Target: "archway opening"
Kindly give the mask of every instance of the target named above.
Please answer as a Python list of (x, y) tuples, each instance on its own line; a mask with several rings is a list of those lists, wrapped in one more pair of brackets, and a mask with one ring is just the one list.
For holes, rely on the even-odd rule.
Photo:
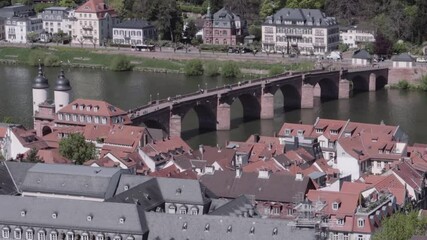
[(352, 78), (354, 79), (351, 79), (353, 87), (352, 88), (353, 92), (355, 93), (360, 92), (364, 92), (369, 91), (369, 79), (366, 79), (359, 75), (356, 76)]
[(281, 87), (280, 90), (283, 96), (283, 109), (286, 111), (297, 109), (301, 108), (301, 94), (299, 90), (295, 87), (291, 85), (285, 85)]
[(382, 76), (378, 76), (376, 79), (376, 90), (378, 90), (384, 88), (387, 83), (387, 79), (386, 78)]
[(339, 90), (337, 84), (332, 80), (328, 78), (325, 78), (318, 81), (314, 88), (314, 96), (316, 97), (320, 97), (322, 101), (326, 101), (334, 99), (338, 99)]
[(166, 132), (168, 131), (167, 127), (162, 124), (158, 121), (153, 119), (149, 119), (144, 121), (143, 120), (142, 125), (148, 128), (160, 129)]
[(197, 105), (187, 111), (182, 118), (181, 127), (182, 125), (182, 135), (183, 139), (195, 136), (199, 134), (217, 130), (216, 129), (216, 121), (217, 123), (216, 115), (210, 107), (206, 105), (200, 104), (202, 105)]
[(255, 93), (253, 94), (245, 94), (241, 95), (238, 97), (241, 103), (243, 110), (243, 119), (246, 120), (250, 120), (259, 119), (260, 117), (261, 108), (259, 100), (256, 98)]
[(42, 129), (42, 136), (45, 136), (51, 133), (52, 133), (52, 129), (48, 126), (44, 126)]

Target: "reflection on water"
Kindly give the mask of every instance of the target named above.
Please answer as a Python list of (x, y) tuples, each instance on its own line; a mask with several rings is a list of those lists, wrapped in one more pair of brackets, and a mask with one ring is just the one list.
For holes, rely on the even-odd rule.
[[(194, 128), (198, 125), (197, 114), (192, 110), (187, 113), (183, 120), (183, 137), (193, 146), (200, 144), (214, 145), (218, 143), (224, 145), (227, 140), (246, 140), (250, 134), (256, 133), (271, 135), (277, 133), (284, 121), (293, 122), (313, 123), (317, 117), (339, 119), (375, 123), (383, 121), (387, 124), (400, 125), (409, 135), (412, 142), (427, 142), (427, 132), (423, 129), (427, 114), (424, 110), (427, 102), (427, 93), (421, 92), (410, 92), (395, 90), (381, 90), (377, 92), (370, 92), (358, 93), (349, 99), (321, 102), (316, 98), (313, 109), (300, 109), (284, 112), (283, 107), (283, 96), (279, 90), (275, 95), (275, 118), (271, 120), (258, 120), (246, 122), (242, 119), (243, 111), (240, 101), (236, 100), (231, 107), (232, 125), (232, 131), (217, 131), (204, 132)], [(66, 69), (66, 76), (70, 79), (73, 90), (74, 98), (89, 98), (105, 100), (125, 110), (147, 103), (150, 99), (162, 98), (195, 91), (201, 88), (211, 88), (231, 83), (236, 80), (201, 77), (187, 77), (183, 75), (133, 72), (115, 72), (86, 69)], [(0, 65), (0, 119), (6, 116), (12, 117), (15, 121), (30, 127), (32, 126), (32, 115), (31, 82), (38, 72), (36, 68), (21, 66), (10, 66)], [(52, 89), (59, 70), (55, 68), (48, 68), (46, 74)]]

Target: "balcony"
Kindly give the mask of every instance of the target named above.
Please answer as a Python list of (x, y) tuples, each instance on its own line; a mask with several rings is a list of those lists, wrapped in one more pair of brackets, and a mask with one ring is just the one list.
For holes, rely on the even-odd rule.
[(318, 47), (324, 47), (327, 45), (324, 43), (313, 43), (313, 46)]
[(82, 29), (85, 30), (92, 31), (93, 30), (93, 26), (91, 25), (86, 25), (82, 26)]
[(302, 38), (303, 33), (286, 33), (286, 36), (289, 37), (293, 37)]
[(93, 37), (93, 35), (92, 34), (84, 33), (82, 35), (83, 38), (88, 39), (92, 39)]

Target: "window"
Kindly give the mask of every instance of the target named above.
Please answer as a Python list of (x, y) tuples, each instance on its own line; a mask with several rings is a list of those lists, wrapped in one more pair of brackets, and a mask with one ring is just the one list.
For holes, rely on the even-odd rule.
[(349, 236), (348, 233), (344, 233), (343, 236), (343, 240), (349, 240)]
[(61, 120), (63, 120), (63, 116), (60, 112), (58, 115), (58, 119)]
[(334, 202), (332, 206), (333, 211), (334, 210), (338, 210), (339, 206), (339, 203), (338, 202)]
[(72, 119), (75, 123), (77, 120), (77, 115), (73, 114), (72, 117)]
[(10, 237), (10, 229), (6, 227), (2, 229), (2, 238), (7, 239)]
[(332, 238), (332, 240), (338, 240), (339, 238), (338, 237), (338, 233), (333, 233)]
[(72, 232), (68, 232), (66, 235), (66, 240), (74, 240), (74, 233)]
[(73, 104), (75, 105), (72, 105), (72, 109), (75, 110), (77, 109), (77, 104)]
[(285, 129), (285, 135), (290, 135), (291, 134), (291, 130), (289, 129)]
[(116, 236), (115, 235), (114, 240), (121, 240), (121, 236)]
[(191, 214), (193, 215), (197, 215), (198, 213), (198, 209), (195, 207), (194, 206), (191, 210)]
[(17, 239), (21, 239), (22, 235), (22, 230), (19, 228), (18, 228), (14, 230), (14, 238)]
[(29, 240), (33, 240), (33, 230), (32, 229), (28, 229), (26, 232), (26, 239)]
[(288, 208), (287, 215), (291, 216), (292, 214), (293, 216), (293, 209), (292, 208)]
[(38, 232), (38, 240), (46, 240), (46, 235), (45, 231), (41, 230)]
[(180, 209), (180, 214), (187, 214), (187, 207), (183, 206), (181, 206)]
[(98, 234), (100, 235), (97, 235), (96, 240), (104, 240), (104, 236), (102, 234)]
[(91, 123), (92, 121), (92, 117), (91, 116), (87, 116), (86, 119), (88, 123)]
[(275, 215), (279, 215), (281, 211), (280, 212), (280, 207), (273, 207), (272, 210), (271, 214)]
[(80, 105), (79, 108), (80, 110), (84, 110), (84, 105)]
[(84, 115), (80, 115), (80, 122), (84, 122), (85, 118)]
[(343, 218), (339, 218), (341, 219), (337, 219), (337, 225), (344, 225), (345, 222)]
[(106, 117), (102, 117), (101, 121), (102, 119), (102, 124), (106, 124), (107, 122), (107, 118)]
[(57, 232), (54, 231), (50, 233), (50, 240), (58, 240), (58, 236)]
[(364, 236), (362, 235), (358, 235), (357, 240), (364, 240)]
[(319, 128), (316, 128), (316, 133), (323, 133), (323, 129)]
[(364, 227), (365, 223), (365, 220), (363, 219), (358, 219), (358, 227)]
[(70, 115), (69, 114), (65, 114), (65, 118), (67, 122), (68, 121), (70, 120)]

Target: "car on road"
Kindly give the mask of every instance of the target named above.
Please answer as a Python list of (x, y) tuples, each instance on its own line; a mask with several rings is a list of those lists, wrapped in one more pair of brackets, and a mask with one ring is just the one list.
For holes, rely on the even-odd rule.
[(338, 51), (333, 51), (328, 55), (327, 54), (326, 59), (330, 60), (334, 60), (337, 61), (342, 59), (341, 53)]

